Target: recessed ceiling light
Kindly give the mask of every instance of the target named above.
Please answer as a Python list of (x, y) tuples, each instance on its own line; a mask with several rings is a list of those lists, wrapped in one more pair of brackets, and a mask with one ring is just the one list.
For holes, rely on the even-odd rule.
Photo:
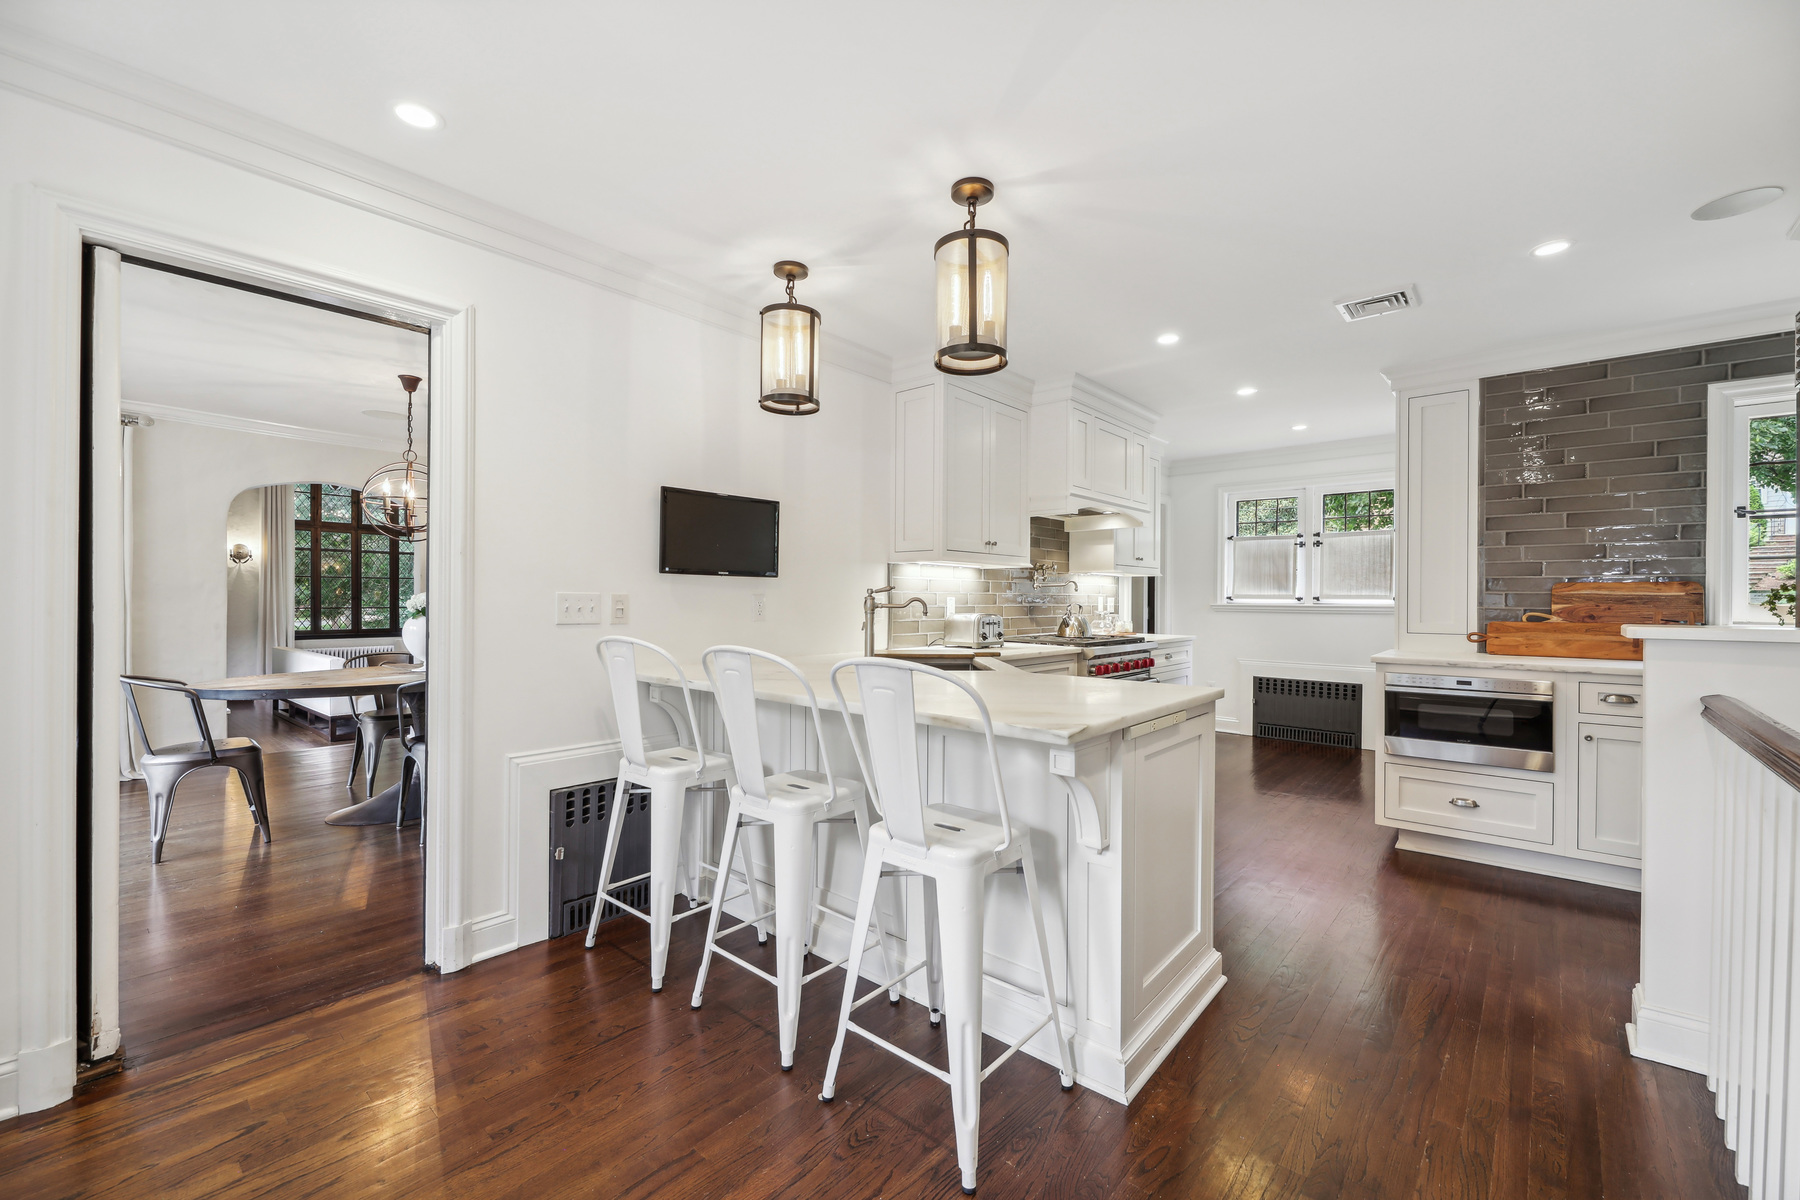
[(1556, 239), (1541, 244), (1533, 248), (1532, 253), (1539, 257), (1547, 257), (1559, 254), (1570, 248), (1571, 244), (1568, 240)]
[(1764, 186), (1742, 190), (1715, 199), (1694, 210), (1690, 217), (1695, 220), (1708, 221), (1740, 215), (1768, 205), (1781, 197), (1785, 190), (1778, 186)]
[(1256, 387), (1247, 385), (1236, 389), (1236, 395), (1240, 397), (1247, 397), (1256, 394), (1258, 389)]
[(1167, 346), (1176, 345), (1180, 340), (1180, 336), (1176, 333), (1170, 332), (1159, 335), (1156, 340), (1159, 345)]
[(1295, 431), (1304, 431), (1309, 427), (1305, 424), (1297, 424), (1291, 427)]
[(395, 105), (394, 114), (404, 122), (412, 126), (423, 129), (438, 128), (441, 124), (441, 118), (433, 111), (419, 104), (406, 102)]
[(403, 420), (406, 414), (387, 410), (372, 409), (363, 411), (363, 415), (367, 417), (388, 420)]

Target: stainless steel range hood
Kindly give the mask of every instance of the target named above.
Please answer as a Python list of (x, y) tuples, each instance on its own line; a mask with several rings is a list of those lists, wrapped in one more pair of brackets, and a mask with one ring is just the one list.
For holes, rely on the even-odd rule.
[(1100, 532), (1142, 527), (1145, 521), (1134, 513), (1118, 511), (1102, 511), (1091, 508), (1084, 508), (1074, 512), (1053, 515), (1051, 519), (1061, 520), (1069, 534)]

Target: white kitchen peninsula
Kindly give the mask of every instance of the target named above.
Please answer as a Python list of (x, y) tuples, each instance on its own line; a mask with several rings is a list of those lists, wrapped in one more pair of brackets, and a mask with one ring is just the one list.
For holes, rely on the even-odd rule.
[[(1081, 1084), (1120, 1102), (1129, 1102), (1224, 983), (1220, 956), (1213, 944), (1214, 707), (1222, 690), (1002, 670), (965, 675), (986, 702), (994, 722), (1010, 813), (1029, 833), (1041, 883), (1055, 978)], [(917, 708), (930, 802), (994, 809), (978, 716), (965, 697), (935, 680), (920, 679)], [(989, 890), (985, 970), (1035, 991), (1038, 973), (1023, 890), (1002, 880)], [(822, 769), (799, 687), (793, 679), (772, 674), (758, 685), (764, 744), (786, 747), (770, 770)], [(860, 865), (854, 835), (844, 828), (820, 866), (829, 907), (842, 915), (820, 929), (819, 950), (840, 958), (847, 941)], [(1036, 1023), (1043, 1012), (1035, 995), (989, 980), (984, 993), (984, 1027), (989, 1034), (1009, 1042)], [(904, 897), (896, 883), (885, 884), (884, 907), (910, 961), (923, 958), (921, 889), (907, 881)], [(696, 655), (682, 663), (694, 687), (706, 745), (722, 749), (723, 735)], [(859, 777), (842, 720), (828, 711), (824, 724), (830, 766), (837, 774)], [(837, 709), (828, 674), (841, 655), (797, 659), (825, 710)], [(1025, 1046), (1039, 1060), (1056, 1062), (1048, 1028)], [(652, 685), (652, 700), (680, 713), (679, 689)], [(859, 711), (852, 675), (843, 681), (853, 715)], [(914, 976), (907, 993), (923, 1003), (922, 976)], [(673, 681), (644, 664), (645, 678)]]

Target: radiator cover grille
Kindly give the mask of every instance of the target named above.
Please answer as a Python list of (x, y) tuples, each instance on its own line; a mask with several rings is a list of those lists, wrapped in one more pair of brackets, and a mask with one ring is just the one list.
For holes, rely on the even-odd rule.
[(1256, 736), (1313, 744), (1352, 748), (1361, 747), (1363, 685), (1330, 681), (1256, 676), (1253, 682), (1253, 723)]
[[(549, 936), (553, 938), (586, 930), (591, 914), (610, 821), (620, 814), (624, 819), (613, 877), (629, 878), (649, 869), (648, 793), (628, 793), (621, 814), (616, 803), (616, 780), (605, 780), (551, 791), (550, 796), (550, 835)], [(640, 910), (647, 909), (649, 901), (648, 879), (615, 891), (619, 899)], [(621, 910), (609, 903), (602, 915), (603, 922), (621, 915)]]

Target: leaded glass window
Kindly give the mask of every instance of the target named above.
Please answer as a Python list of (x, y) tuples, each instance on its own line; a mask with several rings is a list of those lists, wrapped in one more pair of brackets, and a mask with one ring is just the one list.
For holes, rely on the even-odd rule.
[(340, 485), (295, 484), (294, 623), (297, 637), (327, 637), (361, 633), (395, 636), (402, 622), (401, 607), (413, 591), (414, 546), (363, 526), (360, 492)]

